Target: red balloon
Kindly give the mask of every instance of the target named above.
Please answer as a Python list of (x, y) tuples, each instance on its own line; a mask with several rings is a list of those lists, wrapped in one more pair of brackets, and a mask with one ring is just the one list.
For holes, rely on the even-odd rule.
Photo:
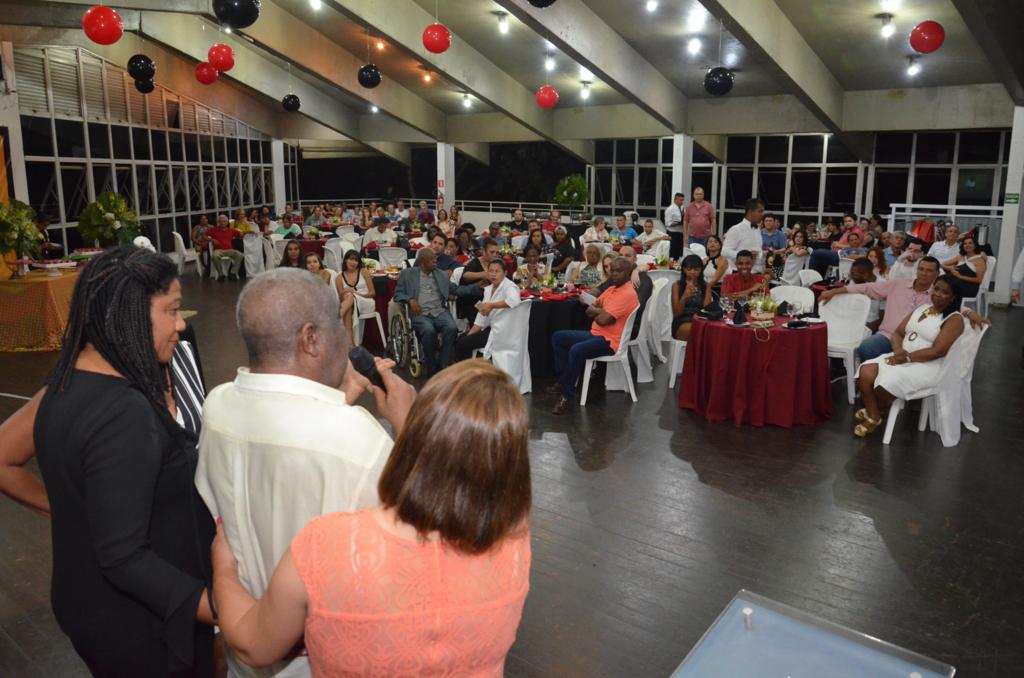
[(451, 32), (447, 27), (440, 23), (435, 22), (427, 26), (423, 32), (422, 41), (427, 50), (437, 54), (442, 53), (449, 49), (451, 42)]
[(536, 91), (535, 98), (538, 105), (544, 109), (551, 109), (555, 107), (559, 100), (559, 95), (555, 87), (548, 85), (543, 85)]
[(214, 83), (218, 77), (218, 71), (210, 64), (206, 62), (200, 62), (195, 68), (195, 77), (201, 84), (208, 85)]
[(82, 26), (85, 33), (90, 40), (102, 45), (111, 45), (120, 39), (124, 31), (121, 18), (115, 10), (109, 7), (97, 5), (90, 8), (84, 13), (82, 20)]
[(945, 37), (945, 32), (943, 26), (939, 23), (933, 20), (930, 20), (919, 23), (911, 32), (909, 41), (912, 48), (919, 53), (926, 54), (933, 52), (940, 48), (944, 41)]
[(208, 63), (212, 66), (219, 72), (224, 72), (229, 71), (235, 64), (233, 52), (230, 46), (222, 43), (212, 45), (208, 52)]

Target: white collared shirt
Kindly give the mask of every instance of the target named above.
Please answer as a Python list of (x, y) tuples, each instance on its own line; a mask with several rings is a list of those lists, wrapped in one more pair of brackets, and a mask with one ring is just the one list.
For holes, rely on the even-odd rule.
[(760, 262), (763, 243), (760, 230), (751, 226), (750, 222), (745, 218), (726, 232), (722, 246), (722, 254), (734, 265), (737, 252), (748, 249), (754, 257), (754, 270), (760, 270), (761, 266)]
[(678, 206), (674, 202), (665, 209), (663, 222), (669, 232), (683, 232), (683, 215), (682, 208)]
[(483, 303), (504, 301), (508, 305), (507, 309), (501, 308), (492, 310), (488, 315), (477, 314), (474, 324), (484, 328), (490, 327), (493, 334), (500, 334), (510, 322), (510, 311), (521, 303), (520, 288), (507, 278), (503, 278), (496, 292), (493, 284), (484, 288)]
[(960, 254), (960, 246), (959, 242), (955, 242), (951, 245), (944, 240), (932, 244), (928, 251), (928, 255), (937, 259), (941, 265), (952, 259), (957, 258)]
[[(213, 389), (204, 403), (196, 486), (213, 516), (221, 516), (227, 538), (238, 561), (240, 582), (256, 598), (263, 596), (276, 566), (300, 530), (313, 518), (330, 512), (350, 512), (378, 505), (377, 481), (393, 446), (390, 436), (364, 408), (348, 405), (343, 391), (292, 375), (251, 373), (247, 368), (239, 368), (236, 380)], [(231, 676), (310, 676), (308, 660), (302, 656), (288, 663), (281, 662), (268, 669), (252, 669), (238, 662), (228, 651)]]

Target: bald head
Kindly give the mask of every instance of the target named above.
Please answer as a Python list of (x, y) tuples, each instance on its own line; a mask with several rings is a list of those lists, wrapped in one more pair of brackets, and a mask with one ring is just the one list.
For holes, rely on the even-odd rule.
[(303, 269), (277, 268), (254, 277), (244, 288), (237, 302), (236, 321), (248, 352), (250, 367), (254, 372), (286, 373), (311, 379), (330, 386), (339, 386), (348, 362), (341, 358), (346, 355), (348, 348), (338, 311), (338, 303), (335, 293), (318, 278)]

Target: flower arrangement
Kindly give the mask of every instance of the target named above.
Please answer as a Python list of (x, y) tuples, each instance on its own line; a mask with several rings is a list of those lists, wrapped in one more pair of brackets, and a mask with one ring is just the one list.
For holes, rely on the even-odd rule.
[(779, 305), (770, 295), (753, 296), (748, 300), (747, 305), (752, 325), (757, 326), (770, 327), (774, 325), (774, 318)]
[(363, 264), (366, 269), (371, 273), (376, 272), (378, 268), (378, 261), (370, 258), (363, 258)]
[(557, 281), (556, 276), (550, 273), (545, 275), (542, 282), (542, 287), (549, 289), (554, 289), (557, 285)]
[(556, 187), (552, 202), (561, 205), (567, 206), (571, 209), (579, 210), (590, 202), (590, 195), (585, 178), (580, 174), (573, 174), (567, 176), (560, 180)]
[[(39, 257), (44, 237), (35, 224), (35, 212), (29, 205), (17, 200), (12, 200), (8, 205), (0, 204), (0, 255), (14, 250), (16, 260)], [(13, 266), (8, 263), (13, 277), (19, 277), (20, 269), (19, 262), (15, 262)]]
[(127, 200), (118, 194), (108, 192), (100, 195), (81, 212), (78, 218), (78, 230), (85, 242), (95, 241), (104, 246), (115, 244), (130, 244), (142, 231), (136, 214), (129, 208)]
[(655, 261), (657, 268), (664, 269), (672, 269), (672, 260), (668, 257), (659, 257)]

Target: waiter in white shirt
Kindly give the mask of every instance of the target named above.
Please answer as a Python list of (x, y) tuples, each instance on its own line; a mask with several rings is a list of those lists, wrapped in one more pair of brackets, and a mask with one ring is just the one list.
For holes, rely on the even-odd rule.
[[(766, 205), (764, 201), (758, 198), (751, 198), (745, 202), (745, 216), (743, 220), (730, 228), (725, 235), (722, 246), (722, 254), (734, 265), (737, 252), (744, 250), (748, 250), (753, 253), (761, 253), (763, 248), (760, 226), (764, 216)], [(754, 270), (759, 271), (763, 269), (763, 255), (757, 257), (754, 266)]]
[(670, 258), (674, 260), (680, 258), (683, 254), (685, 240), (683, 212), (684, 194), (680, 192), (676, 192), (673, 198), (673, 203), (667, 207), (664, 213), (664, 222), (671, 241), (670, 246)]
[(507, 330), (507, 326), (511, 321), (509, 309), (513, 309), (521, 303), (521, 297), (519, 287), (506, 277), (505, 263), (500, 259), (494, 259), (488, 263), (487, 274), (491, 284), (484, 288), (483, 302), (477, 307), (478, 312), (474, 323), (466, 334), (460, 337), (456, 343), (456, 360), (465, 360), (471, 356), (474, 349), (483, 349), (487, 344), (491, 333), (498, 335)]
[[(220, 517), (238, 563), (241, 582), (255, 598), (264, 594), (277, 564), (299, 531), (312, 519), (329, 512), (350, 512), (379, 504), (377, 482), (394, 441), (371, 414), (353, 404), (367, 387), (372, 391), (378, 410), (398, 433), (416, 396), (413, 388), (391, 372), (392, 362), (379, 360), (377, 365), (387, 391), (372, 386), (349, 365), (347, 340), (334, 291), (304, 270), (280, 268), (253, 277), (238, 299), (237, 319), (249, 356), (250, 368), (239, 368), (236, 380), (213, 389), (205, 402), (196, 484), (212, 515)], [(227, 650), (230, 676), (288, 677), (312, 675), (307, 657), (298, 657), (256, 670), (240, 662)]]

